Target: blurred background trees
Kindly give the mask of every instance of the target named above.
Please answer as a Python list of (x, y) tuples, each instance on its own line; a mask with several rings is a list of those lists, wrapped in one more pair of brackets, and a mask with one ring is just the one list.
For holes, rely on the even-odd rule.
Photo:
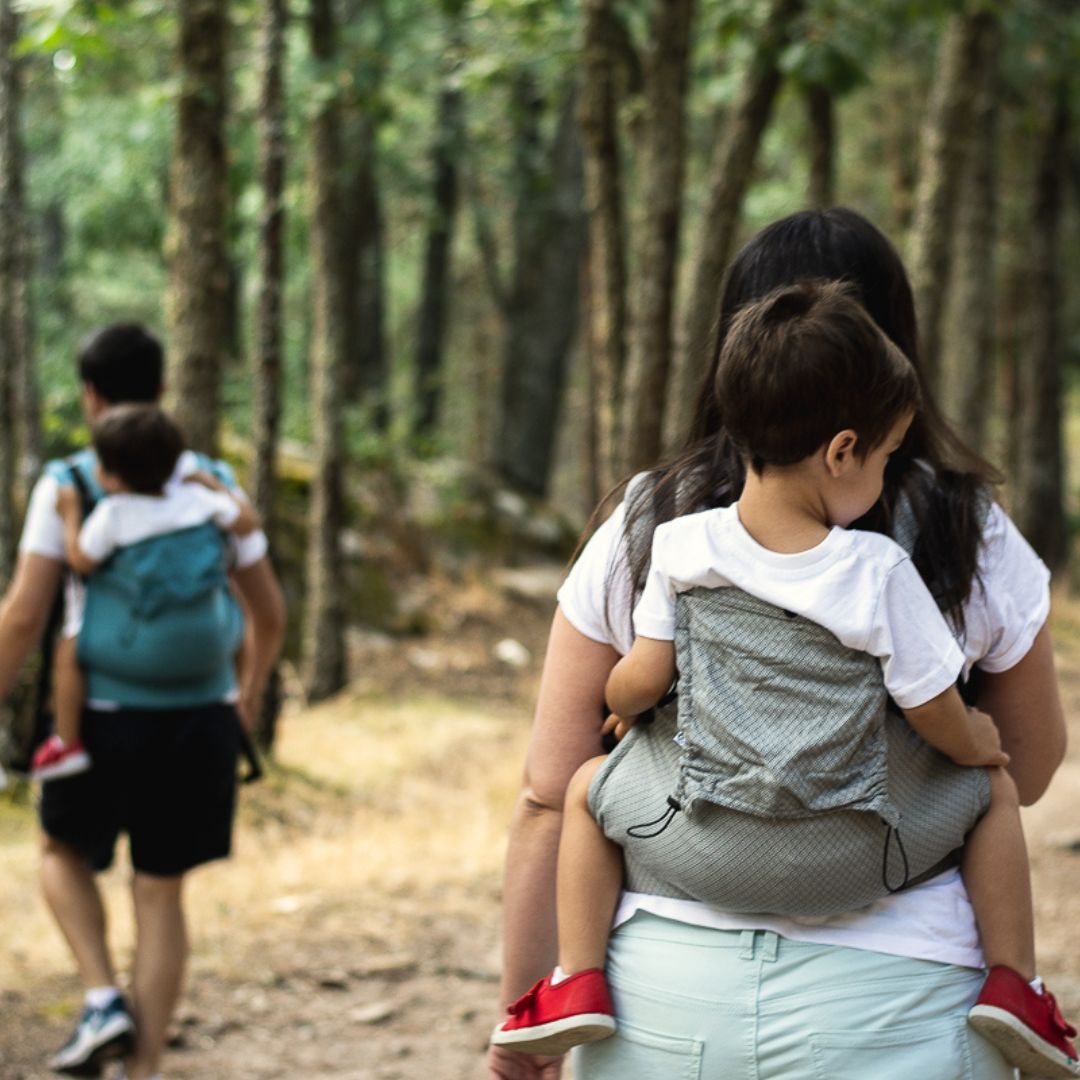
[(234, 460), (272, 530), (296, 622), (289, 646), (312, 698), (332, 693), (346, 681), (349, 625), (406, 626), (394, 573), (371, 575), (388, 550), (412, 572), (432, 572), (417, 515), (464, 547), (554, 507), (570, 524), (544, 541), (555, 551), (614, 481), (679, 445), (713, 337), (722, 269), (750, 232), (797, 208), (850, 204), (879, 224), (906, 257), (920, 309), (923, 355), (945, 409), (968, 440), (1008, 472), (1003, 496), (1036, 548), (1056, 570), (1065, 565), (1076, 507), (1068, 476), (1073, 391), (1080, 354), (1080, 291), (1069, 286), (1080, 267), (1080, 10), (1063, 0), (356, 0), (0, 0), (0, 569), (9, 567), (21, 499), (40, 462), (82, 440), (73, 356), (80, 337), (109, 320), (142, 319), (168, 339), (170, 400), (195, 446), (220, 447)]

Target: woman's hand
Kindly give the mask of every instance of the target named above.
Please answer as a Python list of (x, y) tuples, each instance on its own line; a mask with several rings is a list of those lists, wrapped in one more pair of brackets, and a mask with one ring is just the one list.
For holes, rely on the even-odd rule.
[(488, 1052), (488, 1080), (559, 1080), (562, 1072), (562, 1058), (523, 1054), (500, 1047), (490, 1046)]
[(605, 720), (602, 726), (602, 734), (606, 734), (613, 733), (616, 740), (621, 740), (635, 724), (637, 717), (633, 716), (625, 717), (612, 713)]

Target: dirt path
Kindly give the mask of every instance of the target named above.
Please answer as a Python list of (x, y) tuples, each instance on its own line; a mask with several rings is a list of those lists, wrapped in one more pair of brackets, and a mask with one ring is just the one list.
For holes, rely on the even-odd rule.
[[(298, 1076), (314, 1080), (482, 1080), (484, 1043), (491, 1024), (498, 960), (498, 894), (505, 825), (517, 782), (548, 614), (546, 607), (475, 595), (451, 634), (394, 648), (377, 638), (355, 642), (359, 679), (352, 693), (318, 709), (290, 716), (281, 738), (282, 770), (245, 795), (236, 859), (201, 872), (189, 889), (196, 944), (188, 986), (174, 1029), (167, 1067), (168, 1080), (262, 1080)], [(28, 812), (0, 817), (0, 1079), (44, 1080), (43, 1054), (65, 1038), (80, 997), (65, 954), (36, 897), (32, 825)], [(1074, 748), (1050, 794), (1026, 815), (1036, 883), (1042, 969), (1070, 1013), (1080, 1013), (1080, 610), (1065, 603), (1056, 616), (1063, 684), (1072, 721)], [(117, 918), (112, 935), (122, 958), (130, 943), (122, 874), (114, 870), (104, 882)], [(508, 626), (530, 657), (508, 646), (495, 651)]]

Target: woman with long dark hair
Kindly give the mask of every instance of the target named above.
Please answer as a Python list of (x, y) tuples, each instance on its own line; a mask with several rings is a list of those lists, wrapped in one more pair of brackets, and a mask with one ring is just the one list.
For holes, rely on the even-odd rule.
[[(926, 1080), (1002, 1080), (1013, 1075), (1001, 1058), (966, 1026), (966, 1016), (982, 981), (978, 936), (959, 874), (953, 867), (857, 912), (834, 918), (803, 920), (733, 914), (690, 900), (631, 865), (606, 966), (620, 1024), (616, 1037), (577, 1051), (577, 1080), (676, 1076), (711, 1080), (893, 1077)], [(552, 966), (554, 953), (554, 871), (563, 795), (574, 770), (598, 750), (606, 675), (632, 642), (631, 609), (646, 572), (652, 530), (663, 520), (737, 500), (744, 477), (712, 390), (716, 363), (730, 319), (740, 308), (783, 285), (807, 279), (847, 281), (885, 334), (918, 366), (916, 322), (910, 285), (896, 252), (878, 230), (853, 210), (793, 214), (760, 232), (734, 260), (722, 299), (717, 348), (707, 367), (687, 446), (675, 459), (635, 478), (597, 513), (617, 505), (584, 546), (560, 594), (547, 654), (523, 789), (513, 821), (506, 868), (504, 998), (510, 1002)], [(1040, 797), (1064, 753), (1064, 725), (1046, 622), (1049, 606), (1048, 573), (992, 497), (997, 473), (955, 438), (923, 385), (924, 407), (889, 466), (882, 500), (856, 526), (886, 533), (902, 544), (954, 628), (972, 674), (967, 689), (997, 721), (1022, 802)], [(653, 723), (634, 729), (604, 783), (605, 798), (662, 803), (676, 754), (674, 713), (661, 709)], [(555, 1080), (560, 1063), (492, 1049), (489, 1075), (500, 1080)]]

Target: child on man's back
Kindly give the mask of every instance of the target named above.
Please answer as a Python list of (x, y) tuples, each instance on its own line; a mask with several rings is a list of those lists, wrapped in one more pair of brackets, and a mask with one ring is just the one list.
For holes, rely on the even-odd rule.
[[(97, 459), (97, 481), (105, 494), (83, 521), (79, 494), (73, 485), (60, 486), (56, 509), (64, 521), (66, 556), (70, 569), (81, 578), (90, 578), (119, 548), (211, 522), (224, 532), (244, 536), (259, 528), (259, 517), (248, 503), (232, 495), (219, 481), (203, 472), (192, 473), (180, 484), (169, 484), (184, 447), (183, 436), (174, 422), (155, 404), (123, 404), (108, 409), (93, 425), (92, 437)], [(86, 591), (77, 583), (66, 591), (64, 628), (56, 649), (53, 672), (55, 733), (39, 747), (33, 758), (33, 776), (40, 780), (58, 779), (85, 771), (91, 764), (80, 734), (85, 686), (77, 655)]]

